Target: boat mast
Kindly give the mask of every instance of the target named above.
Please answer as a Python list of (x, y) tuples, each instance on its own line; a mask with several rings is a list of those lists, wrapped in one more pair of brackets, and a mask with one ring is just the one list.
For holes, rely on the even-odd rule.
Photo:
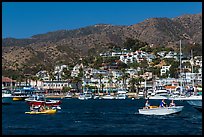
[(192, 82), (192, 86), (194, 87), (194, 80), (193, 67), (194, 62), (193, 57), (193, 53), (191, 48), (191, 54), (192, 60), (192, 64), (191, 68), (192, 66), (191, 72), (192, 70), (191, 74), (192, 72), (192, 80), (193, 78)]
[(181, 39), (180, 41), (180, 86), (182, 86), (182, 82), (181, 69)]

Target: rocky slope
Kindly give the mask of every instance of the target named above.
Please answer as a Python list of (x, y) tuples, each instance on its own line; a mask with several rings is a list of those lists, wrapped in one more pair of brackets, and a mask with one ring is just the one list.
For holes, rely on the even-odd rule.
[(165, 45), (165, 46), (178, 44), (178, 42), (181, 38), (184, 44), (193, 43), (197, 43), (202, 44), (202, 14), (196, 14), (194, 15), (185, 15), (175, 18), (154, 18), (148, 19), (140, 23), (129, 26), (115, 26), (107, 24), (99, 24), (78, 29), (72, 30), (61, 30), (44, 34), (35, 35), (30, 38), (26, 39), (21, 39), (9, 38), (3, 39), (2, 44), (2, 69), (14, 69), (30, 67), (42, 66), (42, 65), (46, 66), (53, 65), (57, 63), (70, 63), (74, 64), (81, 57), (86, 57), (93, 53), (96, 54), (109, 49), (110, 43), (122, 47), (124, 41), (128, 38), (136, 38), (147, 43), (155, 45)]

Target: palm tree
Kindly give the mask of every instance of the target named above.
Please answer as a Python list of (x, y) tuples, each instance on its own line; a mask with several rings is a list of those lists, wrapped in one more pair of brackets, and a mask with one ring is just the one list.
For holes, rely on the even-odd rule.
[(138, 76), (137, 78), (135, 78), (136, 89), (136, 93), (138, 96), (139, 92), (140, 79)]
[(71, 78), (71, 71), (66, 68), (63, 68), (62, 74), (62, 78), (63, 80), (67, 80), (67, 79)]
[(79, 85), (80, 82), (82, 82), (82, 79), (79, 77), (74, 77), (72, 82), (76, 84), (76, 86), (77, 90), (76, 88), (77, 92), (80, 92)]
[(146, 80), (144, 78), (140, 76), (139, 79), (139, 83), (141, 88), (141, 82), (144, 82)]
[(98, 77), (100, 82), (100, 86), (99, 91), (100, 91), (102, 87), (102, 91), (103, 93), (103, 88), (101, 80), (103, 79), (103, 75), (102, 74), (98, 74), (97, 77)]
[(132, 77), (129, 82), (129, 83), (131, 86), (130, 85), (131, 92), (135, 92), (134, 91), (136, 87), (136, 84), (140, 81), (138, 80), (137, 79)]
[(108, 84), (109, 82), (109, 87), (111, 87), (112, 89), (113, 85), (113, 78), (112, 80), (113, 76), (114, 75), (110, 75), (109, 77)]
[(31, 75), (31, 80), (34, 80), (36, 82), (35, 85), (36, 86), (37, 86), (37, 82), (39, 79), (40, 78), (34, 75), (32, 77)]
[(122, 69), (122, 73), (123, 73), (122, 77), (121, 77), (123, 81), (123, 86), (126, 90), (127, 86), (126, 81), (129, 76), (129, 74), (125, 72), (125, 69)]

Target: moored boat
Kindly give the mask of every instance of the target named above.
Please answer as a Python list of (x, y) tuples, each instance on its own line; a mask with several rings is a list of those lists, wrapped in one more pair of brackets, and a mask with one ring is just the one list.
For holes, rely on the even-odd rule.
[(111, 95), (107, 94), (109, 95), (102, 96), (102, 99), (115, 99), (115, 97)]
[(144, 109), (139, 109), (139, 113), (141, 114), (148, 115), (166, 115), (173, 114), (181, 112), (184, 106), (174, 106), (172, 107), (155, 107), (151, 108), (151, 107), (148, 109), (142, 108)]
[(7, 89), (2, 89), (2, 104), (11, 104), (13, 100), (12, 101), (13, 97), (11, 93), (11, 90)]

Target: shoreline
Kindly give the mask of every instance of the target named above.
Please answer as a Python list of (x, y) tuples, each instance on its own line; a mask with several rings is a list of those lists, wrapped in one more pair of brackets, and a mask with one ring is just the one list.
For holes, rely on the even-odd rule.
[[(64, 95), (60, 94), (62, 95), (56, 95), (48, 94), (50, 95), (45, 95), (46, 98), (62, 98), (60, 99), (66, 98), (66, 94)], [(135, 98), (136, 100), (137, 96), (136, 93), (127, 93), (127, 98)], [(73, 96), (71, 97), (73, 98), (78, 98), (79, 95), (75, 95)], [(102, 94), (101, 95), (102, 97)]]

